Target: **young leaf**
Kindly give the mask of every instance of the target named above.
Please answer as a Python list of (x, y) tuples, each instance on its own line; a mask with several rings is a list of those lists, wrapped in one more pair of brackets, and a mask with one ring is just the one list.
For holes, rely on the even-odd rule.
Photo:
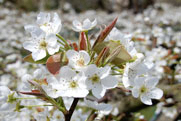
[(100, 43), (95, 46), (94, 51), (98, 54), (100, 53), (103, 48), (108, 47), (109, 47), (110, 51), (109, 50), (109, 55), (110, 55), (115, 52), (112, 52), (116, 50), (114, 49), (118, 47), (120, 51), (118, 55), (115, 57), (114, 58), (112, 61), (112, 63), (116, 64), (114, 65), (119, 65), (120, 63), (129, 61), (131, 58), (131, 57), (124, 47), (123, 45), (122, 45), (118, 42), (112, 41), (108, 41), (110, 42), (104, 42)]
[(86, 46), (87, 46), (85, 37), (85, 33), (83, 32), (81, 32), (79, 38), (79, 49), (82, 50), (86, 50)]
[(75, 51), (78, 51), (79, 49), (77, 43), (73, 42), (71, 45)]
[(92, 48), (93, 48), (99, 43), (104, 41), (104, 40), (111, 31), (115, 25), (117, 21), (118, 18), (115, 18), (112, 23), (103, 30), (98, 37), (95, 42)]
[(50, 73), (56, 75), (54, 74), (58, 74), (61, 66), (61, 53), (60, 53), (53, 55), (48, 58), (46, 64), (46, 66), (48, 70)]
[(97, 65), (101, 64), (99, 63), (104, 61), (102, 60), (105, 60), (105, 58), (109, 51), (109, 47), (104, 47), (106, 48), (103, 48), (101, 52), (99, 54), (96, 60), (95, 64)]

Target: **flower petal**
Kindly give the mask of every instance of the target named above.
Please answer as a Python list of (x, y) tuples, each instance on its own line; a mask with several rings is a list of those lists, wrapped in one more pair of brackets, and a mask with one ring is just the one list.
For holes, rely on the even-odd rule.
[(133, 97), (138, 98), (139, 96), (139, 89), (138, 88), (134, 88), (133, 87), (132, 92)]
[(67, 66), (65, 66), (61, 68), (59, 74), (60, 72), (60, 77), (68, 79), (68, 80), (74, 78), (72, 77), (76, 76), (76, 72), (69, 67)]
[(38, 50), (36, 52), (32, 52), (32, 58), (36, 61), (43, 59), (45, 56), (46, 58), (46, 51), (42, 49)]
[(152, 102), (150, 98), (147, 94), (142, 94), (140, 97), (142, 102), (147, 105), (152, 105)]
[(158, 84), (159, 80), (158, 78), (154, 77), (150, 77), (146, 79), (146, 86), (149, 88), (153, 88)]
[(84, 59), (84, 64), (86, 65), (90, 62), (90, 58), (89, 54), (85, 51), (81, 50), (83, 51), (79, 51), (81, 57), (82, 55)]
[(72, 60), (72, 59), (76, 61), (78, 58), (79, 60), (79, 53), (77, 51), (73, 50), (68, 50), (66, 53), (67, 58), (70, 60)]
[(107, 89), (115, 88), (116, 87), (118, 83), (118, 79), (116, 77), (110, 76), (108, 76), (106, 77), (101, 80), (102, 85)]
[(151, 90), (148, 94), (150, 98), (155, 99), (160, 99), (163, 95), (163, 91), (162, 90), (158, 88), (155, 88)]
[(136, 87), (140, 87), (145, 84), (145, 77), (140, 77), (138, 75), (134, 81)]
[(97, 20), (95, 19), (92, 23), (92, 24), (91, 28), (95, 27), (97, 24)]
[(59, 33), (62, 27), (61, 20), (56, 12), (55, 14), (54, 12), (53, 22), (52, 20), (53, 23), (54, 33)]
[(37, 17), (37, 24), (41, 25), (49, 22), (50, 20), (50, 13), (48, 13), (40, 12)]
[(105, 95), (106, 89), (105, 89), (99, 84), (97, 84), (92, 90), (93, 95), (97, 98), (99, 99), (103, 97)]
[(24, 49), (29, 50), (31, 52), (36, 52), (38, 47), (37, 46), (38, 44), (34, 42), (30, 41), (27, 41), (23, 43), (23, 45)]
[(83, 29), (86, 30), (91, 29), (91, 24), (92, 24), (90, 20), (88, 19), (87, 19), (83, 21)]

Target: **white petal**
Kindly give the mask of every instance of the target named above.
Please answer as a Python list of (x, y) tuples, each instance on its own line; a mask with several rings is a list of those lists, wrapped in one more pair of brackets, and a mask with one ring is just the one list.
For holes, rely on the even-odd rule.
[(149, 98), (147, 94), (142, 94), (140, 97), (142, 102), (147, 105), (152, 105), (152, 100), (151, 102), (150, 96)]
[(53, 98), (55, 98), (59, 97), (59, 96), (56, 90), (54, 90), (51, 86), (43, 85), (42, 86), (43, 90), (45, 91), (47, 95)]
[(108, 76), (106, 77), (101, 80), (102, 85), (107, 89), (115, 88), (116, 87), (118, 83), (118, 79), (116, 77), (110, 76)]
[(50, 20), (50, 13), (46, 13), (40, 12), (37, 17), (37, 24), (40, 24), (41, 25), (49, 22)]
[(159, 81), (159, 79), (155, 77), (148, 77), (146, 80), (146, 86), (149, 88), (155, 87), (158, 83)]
[(103, 97), (105, 95), (106, 89), (105, 89), (100, 85), (102, 84), (97, 84), (92, 90), (93, 95), (97, 98), (99, 99)]
[(28, 80), (32, 80), (32, 76), (28, 74), (26, 74), (24, 75), (23, 76), (21, 80), (24, 82), (27, 82)]
[(86, 65), (90, 62), (90, 58), (89, 54), (85, 51), (81, 50), (83, 51), (79, 51), (81, 57), (82, 56), (83, 56), (85, 65)]
[(34, 73), (33, 72), (33, 77), (36, 79), (41, 79), (45, 78), (44, 75), (44, 73), (42, 69), (36, 69)]
[(133, 87), (132, 92), (133, 97), (138, 98), (139, 96), (139, 89), (138, 88), (134, 88)]
[(37, 40), (41, 40), (39, 39), (45, 38), (46, 34), (44, 31), (39, 28), (36, 28), (35, 30), (31, 32), (32, 38), (36, 39)]
[(39, 45), (31, 41), (27, 41), (23, 43), (23, 45), (24, 49), (29, 50), (31, 52), (36, 52), (38, 47), (36, 46)]
[(65, 66), (61, 68), (59, 74), (60, 72), (60, 75), (62, 78), (71, 79), (75, 76), (76, 76), (76, 72), (69, 67), (67, 66)]
[(60, 45), (58, 45), (54, 47), (47, 47), (47, 50), (50, 55), (52, 55), (59, 51), (60, 47)]
[(70, 60), (72, 59), (75, 60), (79, 59), (79, 53), (77, 51), (73, 50), (68, 50), (66, 53), (67, 58)]
[(91, 28), (95, 27), (97, 24), (97, 20), (95, 19), (92, 23), (92, 24)]
[(108, 76), (111, 70), (111, 67), (109, 66), (104, 66), (106, 67), (99, 68), (98, 72), (99, 70), (99, 75), (101, 78), (102, 79)]
[(5, 103), (1, 105), (0, 108), (0, 112), (3, 111), (1, 112), (12, 111), (15, 109), (16, 104), (6, 103)]
[(160, 99), (163, 95), (163, 91), (162, 90), (158, 88), (155, 88), (151, 90), (150, 91), (148, 94), (150, 98), (155, 99)]
[(26, 31), (30, 33), (34, 32), (37, 28), (38, 30), (38, 26), (32, 25), (25, 25), (24, 27), (25, 31)]
[(145, 84), (145, 77), (136, 77), (135, 81), (134, 79), (135, 86), (140, 87)]
[(91, 24), (92, 24), (90, 20), (88, 19), (87, 19), (83, 21), (83, 29), (86, 30), (91, 29)]
[(85, 76), (89, 78), (90, 76), (91, 78), (94, 74), (98, 74), (98, 69), (96, 65), (95, 64), (91, 64), (90, 66), (89, 64), (85, 70)]
[(62, 27), (61, 20), (58, 15), (57, 13), (54, 13), (53, 21), (53, 25), (54, 31), (55, 33), (59, 33)]
[(11, 91), (10, 90), (8, 87), (4, 86), (0, 86), (0, 96), (5, 96), (9, 95)]
[(36, 52), (32, 52), (32, 56), (33, 60), (37, 61), (43, 59), (45, 56), (46, 58), (46, 51), (42, 49), (38, 50)]
[(82, 30), (82, 25), (78, 20), (74, 20), (73, 23), (73, 27), (72, 28), (73, 30), (78, 32)]
[(48, 46), (54, 47), (57, 43), (57, 37), (53, 34), (49, 34), (46, 38), (45, 40), (48, 44)]

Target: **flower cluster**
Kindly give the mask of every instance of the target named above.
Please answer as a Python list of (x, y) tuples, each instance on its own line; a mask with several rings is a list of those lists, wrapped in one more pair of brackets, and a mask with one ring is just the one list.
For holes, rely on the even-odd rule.
[[(83, 99), (86, 106), (92, 108), (95, 110), (99, 110), (99, 113), (105, 115), (109, 114), (113, 107), (109, 104), (99, 103), (103, 99), (109, 90), (117, 88), (124, 88), (132, 93), (133, 97), (137, 98), (139, 97), (144, 104), (151, 105), (152, 103), (151, 99), (160, 99), (163, 95), (163, 91), (155, 86), (158, 84), (158, 79), (149, 73), (149, 72), (153, 70), (154, 64), (146, 60), (143, 54), (138, 52), (135, 48), (134, 43), (130, 34), (125, 34), (118, 30), (115, 26), (117, 18), (101, 32), (93, 44), (90, 41), (88, 34), (89, 30), (93, 29), (97, 24), (96, 18), (92, 23), (89, 19), (84, 20), (82, 24), (79, 20), (74, 20), (72, 29), (80, 33), (80, 35), (78, 43), (64, 39), (59, 33), (62, 26), (61, 21), (57, 13), (52, 14), (48, 13), (40, 13), (37, 17), (36, 25), (26, 25), (25, 30), (29, 32), (31, 36), (30, 40), (23, 43), (23, 48), (31, 52), (29, 55), (24, 58), (25, 61), (38, 64), (46, 64), (46, 68), (42, 67), (34, 71), (33, 75), (27, 74), (22, 77), (24, 84), (23, 90), (19, 93), (23, 94), (36, 96), (38, 99), (42, 99), (48, 103), (52, 104), (57, 109), (51, 117), (59, 118), (58, 116), (64, 116), (66, 121), (70, 120), (73, 112), (79, 100)], [(5, 101), (4, 105), (2, 105), (0, 109), (9, 102), (13, 104), (14, 108), (19, 111), (25, 107), (17, 101), (18, 98), (14, 97), (14, 93), (10, 93), (10, 90), (3, 87), (0, 91), (0, 93)], [(73, 98), (74, 100), (69, 110), (67, 109), (62, 98)], [(36, 110), (43, 112), (38, 115), (45, 115), (44, 119), (50, 117), (45, 110), (46, 108)], [(5, 93), (13, 97), (10, 102)], [(37, 115), (35, 115), (35, 120)]]

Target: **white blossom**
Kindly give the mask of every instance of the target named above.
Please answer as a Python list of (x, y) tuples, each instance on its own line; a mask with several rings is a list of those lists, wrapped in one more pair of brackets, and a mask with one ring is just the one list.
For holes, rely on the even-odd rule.
[(0, 112), (9, 112), (14, 110), (16, 106), (16, 102), (15, 104), (16, 101), (14, 100), (16, 93), (11, 91), (7, 86), (0, 86)]
[(88, 19), (86, 19), (82, 22), (84, 23), (79, 22), (78, 20), (74, 20), (73, 22), (73, 26), (72, 29), (77, 32), (86, 31), (90, 30), (91, 29), (96, 26), (97, 22), (96, 19), (92, 22)]
[(45, 32), (44, 32), (40, 29), (36, 29), (32, 34), (32, 39), (31, 41), (27, 41), (23, 43), (23, 47), (27, 50), (30, 50), (28, 51), (32, 52), (32, 57), (35, 61), (43, 59), (45, 56), (46, 58), (47, 52), (50, 55), (52, 55), (57, 52), (59, 51), (60, 45), (57, 41), (57, 39), (55, 35), (51, 34), (47, 36), (46, 36)]
[(138, 58), (133, 62), (131, 63), (127, 63), (125, 67), (122, 79), (123, 83), (126, 88), (130, 88), (133, 84), (134, 86), (134, 80), (137, 75), (139, 76), (144, 74), (148, 74), (147, 73), (149, 70), (150, 68), (151, 70), (152, 66), (148, 66), (149, 64), (147, 65), (145, 61), (143, 60), (144, 58), (143, 54), (139, 53), (138, 52), (136, 57)]
[(50, 34), (56, 34), (60, 32), (62, 26), (61, 21), (57, 13), (55, 13), (53, 14), (40, 12), (37, 17), (37, 22), (36, 22), (38, 26), (34, 25), (27, 25), (25, 26), (25, 30), (31, 33), (35, 31), (36, 31), (37, 28), (39, 28), (43, 30), (47, 35)]
[(69, 61), (68, 65), (73, 68), (77, 70), (81, 70), (87, 66), (90, 61), (90, 57), (88, 53), (86, 51), (82, 50), (78, 52), (74, 50), (68, 50), (66, 53), (67, 57)]
[(95, 64), (92, 64), (88, 66), (85, 71), (85, 76), (87, 77), (86, 84), (89, 90), (92, 90), (93, 95), (98, 98), (99, 98), (103, 97), (106, 91), (106, 89), (116, 88), (114, 87), (116, 87), (118, 83), (118, 79), (114, 76), (110, 75), (111, 68), (108, 66), (102, 68), (98, 68)]
[(65, 121), (64, 116), (62, 112), (58, 110), (56, 110), (53, 112), (53, 116), (51, 117), (51, 121)]
[(137, 76), (134, 81), (134, 86), (132, 90), (132, 93), (133, 97), (138, 98), (139, 96), (141, 100), (144, 104), (151, 105), (152, 105), (152, 103), (151, 99), (160, 99), (163, 95), (163, 91), (155, 86), (158, 84), (158, 79), (154, 77), (146, 76), (148, 77), (141, 76)]
[[(73, 70), (69, 67), (67, 66), (65, 66), (60, 69), (59, 75), (58, 75), (55, 77), (53, 76), (47, 79), (48, 83), (52, 88), (52, 89), (55, 93), (55, 97), (61, 96), (64, 97), (80, 97), (78, 98), (86, 97), (89, 92), (85, 84), (86, 77), (85, 77), (83, 73), (78, 73), (78, 74)], [(46, 92), (49, 96), (52, 96), (50, 92), (49, 91), (48, 87), (45, 86), (43, 87)]]

